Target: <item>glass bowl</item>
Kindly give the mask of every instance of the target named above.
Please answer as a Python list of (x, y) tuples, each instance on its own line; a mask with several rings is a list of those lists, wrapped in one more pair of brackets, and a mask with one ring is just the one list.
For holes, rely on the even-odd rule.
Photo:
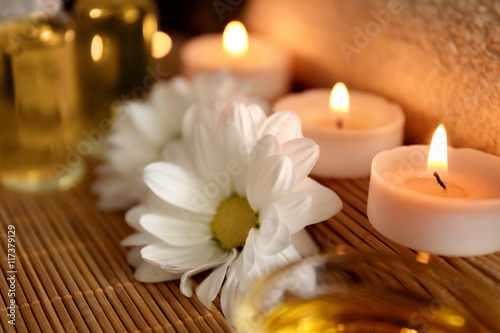
[(323, 255), (311, 257), (277, 271), (257, 283), (245, 294), (237, 297), (232, 315), (233, 321), (238, 332), (340, 332), (344, 333), (359, 332), (410, 333), (475, 332), (500, 332), (500, 301), (486, 287), (463, 278), (451, 269), (435, 264), (424, 264), (408, 258), (385, 256), (348, 254), (344, 255)]

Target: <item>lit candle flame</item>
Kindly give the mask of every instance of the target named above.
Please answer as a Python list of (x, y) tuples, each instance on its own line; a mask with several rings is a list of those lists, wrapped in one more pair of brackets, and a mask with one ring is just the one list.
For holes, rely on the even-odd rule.
[(172, 47), (172, 40), (169, 35), (164, 32), (160, 31), (158, 31), (153, 34), (152, 45), (152, 53), (153, 57), (158, 59), (163, 57), (167, 55), (170, 51)]
[(248, 36), (246, 30), (244, 26), (241, 22), (237, 21), (233, 21), (228, 23), (224, 31), (223, 36), (223, 45), (225, 50), (230, 54), (237, 55), (241, 55), (246, 53), (248, 49)]
[(429, 172), (437, 172), (442, 179), (447, 179), (448, 174), (447, 157), (447, 138), (445, 129), (443, 125), (439, 125), (434, 134), (431, 142), (429, 154), (428, 159), (427, 168)]
[(345, 121), (349, 114), (349, 97), (348, 92), (346, 86), (341, 82), (337, 82), (333, 88), (330, 97), (330, 110), (334, 113), (337, 118), (339, 127), (342, 127), (342, 123)]

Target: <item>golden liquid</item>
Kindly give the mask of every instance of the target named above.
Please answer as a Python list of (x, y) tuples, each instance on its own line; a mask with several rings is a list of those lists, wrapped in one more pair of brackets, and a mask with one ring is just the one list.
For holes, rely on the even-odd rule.
[(158, 63), (152, 56), (152, 41), (153, 35), (157, 30), (157, 13), (155, 5), (151, 1), (141, 0), (80, 0), (74, 7), (76, 58), (78, 70), (77, 74), (85, 121), (85, 128), (89, 129), (98, 128), (101, 121), (110, 119), (113, 103), (122, 99), (143, 97), (157, 79)]
[(469, 322), (463, 317), (445, 308), (434, 308), (427, 303), (423, 303), (411, 310), (402, 306), (397, 306), (389, 304), (385, 305), (368, 300), (348, 298), (344, 299), (333, 298), (318, 298), (305, 300), (299, 299), (290, 299), (276, 307), (259, 321), (258, 327), (250, 330), (256, 332), (267, 332), (284, 333), (291, 332), (360, 333), (375, 332), (392, 333), (415, 333), (424, 332), (428, 333), (477, 332), (485, 332), (485, 330)]
[(26, 18), (0, 25), (0, 181), (5, 187), (30, 191), (46, 190), (71, 187), (83, 176), (84, 164), (81, 158), (67, 165), (68, 149), (74, 146), (80, 127), (80, 117), (75, 107), (75, 89), (72, 72), (71, 45), (73, 31), (67, 29), (67, 24), (62, 17), (49, 18), (42, 16)]

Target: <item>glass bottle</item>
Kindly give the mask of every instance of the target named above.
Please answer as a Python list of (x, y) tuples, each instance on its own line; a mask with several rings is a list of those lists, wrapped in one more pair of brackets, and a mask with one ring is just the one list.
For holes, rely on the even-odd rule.
[(80, 116), (75, 107), (77, 98), (73, 70), (72, 43), (75, 36), (68, 18), (61, 10), (61, 3), (57, 1), (20, 1), (0, 0), (1, 9), (0, 14), (0, 183), (7, 188), (28, 191), (37, 191), (69, 188), (78, 182), (84, 175), (85, 165), (81, 156), (74, 149), (81, 130)]
[[(157, 79), (158, 61), (153, 57), (152, 52), (153, 35), (158, 30), (158, 11), (155, 3), (149, 0), (81, 0), (76, 2), (73, 11), (75, 22), (75, 39), (77, 67), (77, 74), (80, 93), (82, 97), (81, 106), (85, 115), (85, 126), (86, 130), (94, 131), (94, 136), (101, 138), (109, 127), (104, 125), (109, 123), (112, 116), (111, 111), (114, 102), (125, 99), (143, 97)], [(95, 130), (103, 132), (100, 137)]]

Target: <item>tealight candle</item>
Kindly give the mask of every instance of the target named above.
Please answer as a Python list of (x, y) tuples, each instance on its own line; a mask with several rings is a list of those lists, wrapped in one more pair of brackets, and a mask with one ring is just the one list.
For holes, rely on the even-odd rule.
[(217, 34), (206, 34), (191, 39), (184, 44), (180, 54), (183, 72), (187, 75), (192, 77), (201, 72), (212, 72), (223, 69), (229, 70), (234, 77), (240, 80), (249, 82), (251, 86), (250, 94), (269, 100), (274, 100), (288, 91), (290, 84), (290, 73), (291, 55), (276, 43), (262, 36), (252, 35), (248, 36), (244, 27), (240, 22), (234, 21), (227, 25), (223, 35)]
[(469, 148), (454, 149), (447, 146), (445, 128), (441, 126), (436, 131), (430, 147), (426, 145), (405, 146), (382, 152), (374, 158), (372, 166), (367, 208), (367, 215), (372, 226), (388, 239), (416, 250), (449, 256), (470, 256), (483, 255), (500, 251), (500, 157)]
[(372, 159), (378, 153), (401, 145), (403, 141), (404, 125), (405, 118), (401, 108), (397, 105), (373, 94), (357, 91), (348, 92), (344, 84), (336, 84), (332, 90), (324, 89), (312, 89), (298, 93), (290, 94), (278, 100), (273, 107), (275, 111), (291, 110), (298, 114), (302, 122), (303, 135), (315, 141), (320, 146), (320, 156), (311, 173), (313, 176), (340, 178), (356, 178), (369, 176)]

